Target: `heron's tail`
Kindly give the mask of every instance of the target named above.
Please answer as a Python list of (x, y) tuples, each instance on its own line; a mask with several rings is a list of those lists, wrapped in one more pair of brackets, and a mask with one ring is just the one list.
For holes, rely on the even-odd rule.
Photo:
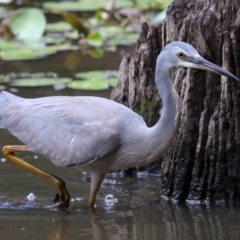
[(7, 103), (7, 99), (5, 97), (2, 90), (1, 92), (0, 90), (0, 128), (4, 128), (3, 125), (3, 114), (6, 108)]
[(22, 98), (8, 92), (0, 90), (0, 128), (6, 128), (6, 114), (8, 109), (10, 110), (12, 104), (16, 104), (23, 100)]

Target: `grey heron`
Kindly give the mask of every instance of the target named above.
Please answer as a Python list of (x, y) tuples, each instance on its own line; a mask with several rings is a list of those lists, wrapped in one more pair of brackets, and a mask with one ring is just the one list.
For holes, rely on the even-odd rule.
[(63, 167), (73, 167), (91, 173), (91, 185), (88, 206), (93, 208), (97, 193), (106, 174), (110, 171), (142, 166), (156, 161), (167, 152), (179, 128), (180, 121), (181, 103), (180, 98), (170, 82), (171, 70), (176, 66), (190, 67), (209, 70), (235, 80), (240, 80), (229, 72), (210, 62), (201, 57), (197, 51), (189, 44), (182, 42), (172, 42), (163, 48), (157, 59), (155, 78), (158, 91), (162, 99), (163, 105), (159, 121), (152, 127), (148, 127), (140, 116), (125, 106), (107, 99), (98, 97), (71, 97), (63, 96), (28, 99), (22, 98), (5, 91), (0, 92), (0, 127), (7, 130), (26, 145), (3, 146), (3, 154), (9, 160), (47, 179), (56, 186), (57, 192), (54, 202), (58, 203), (59, 207), (69, 207), (70, 196), (63, 180), (28, 163), (18, 157), (13, 153), (31, 151), (37, 153), (52, 161), (55, 165)]

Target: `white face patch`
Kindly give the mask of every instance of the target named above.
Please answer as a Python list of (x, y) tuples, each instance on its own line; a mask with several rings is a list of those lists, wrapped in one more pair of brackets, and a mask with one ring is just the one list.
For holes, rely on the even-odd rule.
[[(190, 54), (181, 48), (177, 46), (175, 47), (174, 47), (173, 51), (174, 55), (178, 58), (176, 59), (182, 60), (176, 56), (180, 53), (183, 53), (185, 56), (190, 57), (200, 57), (200, 56), (197, 51), (193, 52), (189, 55)], [(188, 64), (188, 67), (190, 67), (190, 64), (189, 66)], [(194, 67), (196, 66), (192, 66), (191, 67)]]
[[(202, 67), (190, 62), (185, 62), (183, 61), (178, 64), (184, 67), (196, 68), (200, 68)], [(203, 67), (202, 69), (204, 69)]]
[(190, 56), (188, 52), (187, 52), (181, 48), (176, 46), (173, 51), (173, 53), (178, 60), (178, 64), (179, 66), (195, 68), (204, 69), (204, 67), (202, 67), (193, 63), (187, 61), (187, 58), (186, 60), (184, 59), (179, 58), (178, 55), (180, 53), (184, 54), (187, 57), (200, 57), (200, 55), (196, 52), (192, 53)]

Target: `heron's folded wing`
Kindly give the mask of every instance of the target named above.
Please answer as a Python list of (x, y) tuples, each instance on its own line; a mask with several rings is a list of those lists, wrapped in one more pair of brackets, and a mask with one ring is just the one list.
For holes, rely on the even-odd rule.
[(13, 96), (9, 102), (2, 116), (5, 128), (9, 130), (16, 137), (25, 144), (33, 151), (40, 154), (54, 162), (54, 164), (63, 166), (85, 164), (95, 160), (115, 150), (119, 145), (119, 137), (113, 124), (114, 120), (114, 109), (111, 111), (108, 110), (111, 105), (117, 104), (105, 99), (98, 98), (64, 97), (54, 97), (34, 99), (23, 99), (17, 102)]
[(67, 124), (60, 122), (52, 121), (48, 121), (44, 119), (37, 119), (34, 117), (26, 116), (21, 118), (17, 125), (10, 128), (9, 131), (21, 141), (27, 145), (33, 151), (51, 160), (55, 165), (62, 166), (85, 164), (100, 158), (113, 151), (119, 146), (119, 138), (117, 132), (99, 121), (90, 123), (76, 124)]
[(129, 125), (145, 124), (141, 117), (134, 113), (129, 109), (122, 105), (112, 101), (103, 98), (91, 97), (51, 97), (32, 99), (28, 99), (18, 98), (11, 94), (10, 98), (6, 95), (7, 102), (2, 115), (2, 126), (7, 129), (15, 136), (29, 147), (33, 151), (42, 155), (51, 160), (57, 165), (65, 166), (83, 164), (87, 164), (108, 154), (117, 149), (120, 145), (121, 134), (124, 128)]

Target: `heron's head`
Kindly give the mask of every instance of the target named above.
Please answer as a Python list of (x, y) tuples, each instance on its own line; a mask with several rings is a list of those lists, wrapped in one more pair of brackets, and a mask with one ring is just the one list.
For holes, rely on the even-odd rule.
[(172, 42), (164, 47), (162, 51), (166, 63), (167, 61), (171, 67), (178, 66), (189, 67), (207, 70), (211, 71), (235, 80), (239, 81), (239, 79), (229, 72), (214, 64), (201, 57), (195, 48), (194, 48), (189, 44), (182, 42)]

